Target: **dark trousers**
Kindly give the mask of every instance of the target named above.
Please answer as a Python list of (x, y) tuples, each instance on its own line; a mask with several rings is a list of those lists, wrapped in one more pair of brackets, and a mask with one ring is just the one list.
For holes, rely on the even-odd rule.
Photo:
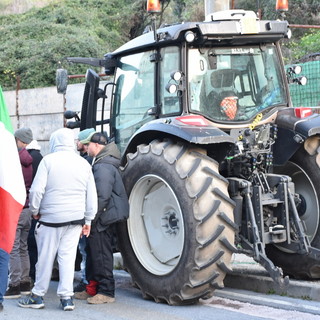
[(115, 284), (113, 273), (113, 257), (112, 242), (113, 230), (111, 226), (108, 226), (104, 231), (98, 232), (95, 226), (96, 225), (92, 225), (90, 235), (88, 238), (86, 249), (87, 250), (86, 269), (87, 279), (88, 281), (93, 280), (99, 283), (97, 290), (97, 292), (114, 298)]
[(30, 272), (29, 274), (32, 279), (35, 280), (35, 266), (37, 262), (38, 258), (37, 246), (34, 233), (35, 231), (35, 227), (37, 222), (38, 221), (32, 218), (31, 223), (31, 227), (29, 231), (28, 240), (28, 248), (30, 263)]

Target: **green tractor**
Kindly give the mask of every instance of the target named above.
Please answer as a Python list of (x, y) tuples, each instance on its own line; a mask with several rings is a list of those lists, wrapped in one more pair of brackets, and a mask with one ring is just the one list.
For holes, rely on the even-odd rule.
[[(320, 192), (320, 117), (307, 108), (293, 108), (289, 94), (288, 83), (304, 84), (305, 78), (298, 75), (299, 67), (284, 68), (279, 42), (291, 34), (286, 21), (259, 20), (254, 12), (239, 10), (229, 10), (208, 15), (206, 21), (168, 25), (144, 34), (105, 55), (103, 59), (69, 58), (70, 62), (80, 62), (104, 67), (106, 74), (114, 76), (114, 81), (107, 84), (103, 89), (99, 88), (99, 77), (91, 68), (87, 72), (81, 119), (67, 122), (68, 127), (99, 128), (108, 123), (110, 139), (114, 140), (122, 154), (122, 176), (130, 201), (130, 218), (118, 226), (118, 240), (125, 267), (144, 297), (174, 305), (195, 303), (200, 299), (212, 296), (214, 289), (223, 287), (223, 281), (229, 269), (233, 253), (245, 253), (261, 264), (279, 285), (287, 285), (289, 276), (306, 279), (320, 278), (320, 232), (319, 228), (320, 210), (319, 206)], [(97, 112), (97, 99), (110, 102), (110, 118), (106, 119), (104, 110)], [(106, 97), (110, 85), (112, 94)]]

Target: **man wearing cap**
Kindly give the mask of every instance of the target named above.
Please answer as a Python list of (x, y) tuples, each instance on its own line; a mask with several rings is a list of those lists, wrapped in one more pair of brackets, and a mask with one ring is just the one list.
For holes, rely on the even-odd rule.
[[(38, 141), (33, 138), (33, 134), (31, 128), (23, 128), (16, 130), (15, 135), (17, 143), (21, 148), (26, 148), (33, 160), (32, 164), (33, 171), (32, 182), (36, 174), (39, 164), (43, 157), (40, 151), (41, 147), (38, 142)], [(37, 248), (34, 233), (35, 228), (36, 220), (32, 218), (31, 221), (31, 227), (29, 231), (28, 238), (28, 249), (30, 261), (30, 273), (29, 271), (30, 276), (33, 281), (35, 280), (35, 265), (37, 261)]]
[(92, 157), (88, 155), (87, 148), (88, 150), (88, 145), (87, 143), (83, 143), (83, 141), (87, 141), (89, 135), (95, 132), (95, 129), (93, 128), (89, 128), (79, 132), (78, 136), (77, 145), (77, 151), (79, 151), (81, 156), (85, 158), (91, 165), (92, 161)]
[(16, 129), (15, 134), (14, 133), (17, 142), (18, 148), (26, 148), (30, 155), (32, 156), (33, 160), (32, 164), (33, 170), (33, 179), (36, 174), (37, 170), (37, 169), (41, 160), (42, 160), (42, 156), (40, 151), (41, 147), (38, 143), (33, 137), (32, 129), (28, 128), (22, 128), (17, 130)]
[[(83, 236), (81, 237), (80, 238), (78, 247), (81, 255), (81, 261), (80, 265), (81, 271), (81, 280), (79, 284), (74, 288), (74, 292), (80, 292), (84, 290), (85, 290), (86, 286), (88, 283), (86, 279), (86, 259), (87, 255), (86, 253), (87, 237)], [(92, 158), (92, 157), (88, 155), (87, 148), (88, 150), (88, 144), (83, 144), (82, 141), (86, 141), (87, 138), (88, 140), (89, 135), (95, 132), (95, 128), (88, 128), (90, 129), (86, 129), (79, 132), (77, 142), (77, 151), (79, 151), (80, 155), (84, 158), (91, 164), (93, 159)]]
[(15, 134), (16, 141), (25, 184), (26, 192), (27, 195), (24, 207), (20, 215), (17, 227), (14, 244), (10, 254), (9, 267), (9, 285), (5, 294), (4, 298), (8, 299), (13, 298), (19, 298), (22, 294), (26, 294), (30, 293), (30, 279), (29, 274), (30, 268), (30, 264), (27, 241), (29, 232), (31, 225), (31, 213), (29, 207), (29, 190), (32, 184), (33, 170), (32, 165), (33, 159), (26, 149), (26, 145), (33, 141), (32, 132), (29, 128), (23, 128), (16, 131)]
[(129, 207), (128, 198), (118, 169), (120, 164), (120, 153), (114, 142), (108, 143), (108, 139), (105, 134), (92, 132), (87, 139), (81, 142), (85, 144), (88, 143), (88, 154), (93, 157), (93, 170), (98, 196), (98, 210), (95, 218), (93, 222), (87, 246), (87, 263), (86, 268), (88, 284), (85, 291), (75, 293), (75, 298), (85, 300), (91, 304), (111, 303), (115, 301), (115, 285), (113, 275), (113, 250), (112, 246), (114, 231), (113, 224), (127, 218), (129, 214)]

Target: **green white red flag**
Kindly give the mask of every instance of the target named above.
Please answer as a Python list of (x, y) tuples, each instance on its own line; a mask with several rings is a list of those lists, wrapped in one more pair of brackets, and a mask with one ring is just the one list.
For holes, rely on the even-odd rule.
[(25, 202), (26, 196), (25, 186), (17, 148), (8, 111), (3, 95), (2, 90), (0, 85), (0, 169), (0, 248), (9, 253), (11, 252), (15, 237), (16, 229), (20, 214)]

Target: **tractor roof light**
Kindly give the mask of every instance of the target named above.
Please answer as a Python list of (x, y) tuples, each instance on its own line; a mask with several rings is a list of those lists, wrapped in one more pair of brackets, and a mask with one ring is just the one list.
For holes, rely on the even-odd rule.
[(192, 43), (195, 39), (195, 34), (191, 31), (187, 31), (185, 34), (185, 39), (188, 43)]
[(172, 79), (176, 81), (180, 81), (183, 75), (184, 74), (180, 71), (174, 71), (170, 73), (171, 80)]
[(292, 33), (291, 29), (288, 28), (286, 36), (288, 39), (291, 39), (292, 35)]
[(292, 74), (296, 74), (296, 75), (301, 73), (302, 71), (302, 67), (299, 65), (293, 65), (291, 66), (287, 69), (288, 74), (289, 73)]
[(277, 0), (276, 3), (276, 10), (279, 11), (288, 11), (288, 5), (289, 7), (288, 0)]
[(295, 111), (295, 116), (298, 118), (305, 118), (310, 116), (314, 113), (313, 112), (311, 108), (303, 107), (298, 107), (294, 109)]
[(300, 85), (305, 86), (307, 83), (307, 77), (303, 76), (301, 76), (293, 79), (293, 83), (298, 83)]
[(171, 83), (169, 82), (165, 87), (166, 91), (171, 94), (173, 94), (177, 92), (178, 90), (178, 85), (173, 83)]
[(147, 12), (150, 13), (160, 13), (161, 11), (161, 9), (160, 0), (147, 0)]

